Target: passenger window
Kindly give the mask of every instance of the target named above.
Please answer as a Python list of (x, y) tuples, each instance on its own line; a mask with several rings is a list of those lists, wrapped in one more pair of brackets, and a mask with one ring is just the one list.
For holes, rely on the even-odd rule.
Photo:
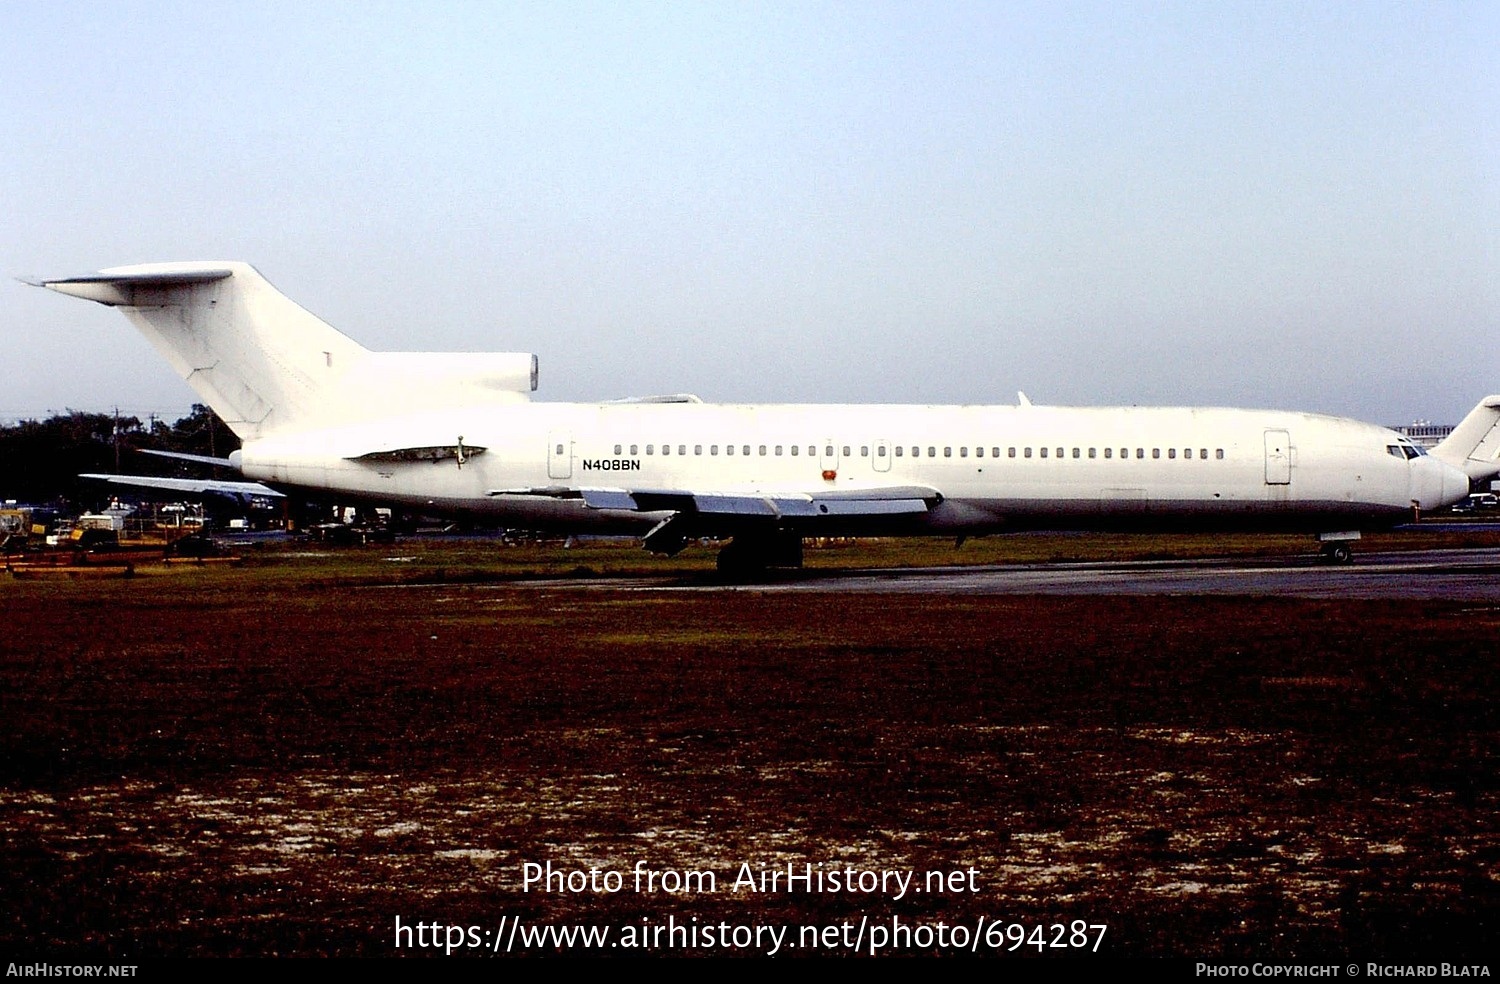
[(694, 455), (702, 455), (703, 451), (702, 445), (694, 445)]
[(1143, 448), (1136, 448), (1136, 459), (1144, 459), (1145, 455), (1145, 452)]
[[(751, 453), (751, 446), (745, 444), (742, 448), (742, 454), (745, 456), (749, 456)], [(764, 448), (762, 448), (762, 455), (764, 452)]]
[(758, 446), (758, 452), (760, 456), (766, 456), (767, 452), (767, 446), (763, 445)]
[(1176, 459), (1176, 449), (1171, 447), (1168, 451), (1168, 459)]
[(662, 449), (662, 454), (665, 456), (670, 456), (671, 452), (671, 446), (668, 444), (663, 444)]
[(1216, 453), (1215, 455), (1216, 459), (1220, 460), (1224, 460), (1224, 449), (1216, 449)]
[(944, 446), (944, 457), (952, 457), (952, 450), (951, 446)]
[(968, 451), (967, 447), (959, 447), (959, 456), (962, 458), (966, 458), (968, 455)]
[(1008, 458), (1016, 458), (1016, 447), (1008, 447)]
[(894, 450), (894, 454), (897, 458), (903, 456), (904, 446), (895, 446)]
[(1065, 449), (1060, 447), (1056, 449), (1056, 456), (1059, 458), (1063, 458), (1065, 455)]
[(1108, 459), (1112, 458), (1112, 448), (1107, 447), (1103, 449), (1103, 454), (1104, 458)]
[(1192, 454), (1192, 448), (1188, 448), (1183, 450), (1183, 455), (1185, 459), (1191, 459), (1193, 455)]
[(1031, 448), (1027, 448), (1022, 452), (1022, 456), (1027, 458), (1031, 457)]
[(800, 452), (800, 446), (795, 445), (790, 447), (790, 452), (792, 456), (798, 456)]
[(774, 456), (782, 456), (783, 452), (783, 446), (777, 444), (774, 448)]
[(638, 445), (632, 444), (630, 447), (630, 456), (638, 456)]
[[(869, 446), (860, 446), (860, 457), (869, 457)], [(848, 452), (846, 447), (846, 456)], [(883, 457), (883, 448), (882, 452), (881, 456)]]
[(710, 455), (717, 456), (719, 452), (719, 446), (716, 444), (710, 446)]
[(1207, 460), (1209, 456), (1208, 449), (1202, 447), (1199, 452), (1199, 457), (1203, 460)]
[(985, 449), (982, 446), (975, 449), (975, 453), (976, 457), (983, 458)]
[(936, 446), (929, 446), (927, 453), (927, 457), (936, 457)]
[(808, 456), (816, 456), (816, 446), (809, 446), (808, 451)]
[(647, 444), (645, 447), (645, 452), (647, 456), (653, 455), (654, 451), (654, 444)]
[[(613, 451), (614, 455), (618, 456), (622, 454), (622, 445), (616, 444)], [(557, 453), (561, 454), (563, 446), (559, 444), (557, 447)]]
[[(1000, 457), (1000, 449), (997, 447), (992, 447), (992, 457), (996, 458)], [(1013, 449), (1012, 450), (1012, 457), (1014, 456)]]
[(1088, 450), (1088, 458), (1092, 459), (1096, 458), (1096, 448), (1090, 447)]
[(1047, 458), (1048, 456), (1049, 449), (1043, 446), (1040, 450), (1040, 458)]
[(726, 455), (730, 456), (734, 455), (735, 451), (735, 446), (731, 445), (726, 445), (725, 450)]
[(1081, 452), (1079, 448), (1076, 447), (1072, 449), (1072, 458), (1076, 459), (1080, 458)]
[(1161, 456), (1159, 448), (1152, 448), (1152, 459), (1159, 459)]

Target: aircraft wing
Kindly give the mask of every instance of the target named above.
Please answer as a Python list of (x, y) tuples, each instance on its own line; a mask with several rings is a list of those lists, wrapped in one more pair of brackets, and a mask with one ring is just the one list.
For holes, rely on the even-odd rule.
[(202, 464), (238, 469), (237, 465), (233, 459), (206, 456), (193, 454), (152, 449), (136, 449), (139, 453)]
[(654, 513), (666, 512), (712, 516), (762, 517), (767, 519), (897, 515), (924, 513), (943, 498), (940, 492), (928, 486), (895, 486), (809, 492), (761, 490), (743, 491), (708, 491), (665, 489), (635, 489), (619, 487), (542, 487), (490, 490), (490, 496), (536, 496), (582, 500), (588, 508)]
[(273, 498), (285, 498), (284, 494), (260, 483), (190, 479), (181, 479), (101, 474), (82, 474), (78, 477), (137, 488), (157, 490), (169, 490), (185, 495), (257, 496)]

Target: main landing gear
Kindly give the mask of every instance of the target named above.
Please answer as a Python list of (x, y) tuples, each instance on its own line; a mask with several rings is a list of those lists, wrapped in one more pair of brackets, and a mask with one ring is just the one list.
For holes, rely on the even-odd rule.
[(726, 578), (745, 580), (764, 576), (769, 568), (801, 568), (803, 563), (802, 537), (787, 533), (777, 533), (772, 535), (755, 537), (737, 536), (719, 550), (716, 563), (718, 573)]

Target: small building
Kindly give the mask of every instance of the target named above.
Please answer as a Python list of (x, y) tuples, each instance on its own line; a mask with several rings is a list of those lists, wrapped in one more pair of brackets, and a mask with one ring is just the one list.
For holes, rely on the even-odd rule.
[(1413, 444), (1426, 449), (1430, 449), (1436, 446), (1452, 432), (1456, 425), (1447, 425), (1433, 424), (1427, 421), (1419, 420), (1410, 424), (1393, 426), (1393, 430), (1410, 440)]

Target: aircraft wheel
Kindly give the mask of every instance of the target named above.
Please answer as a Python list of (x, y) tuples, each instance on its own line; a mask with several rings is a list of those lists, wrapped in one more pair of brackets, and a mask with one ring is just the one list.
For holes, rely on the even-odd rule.
[(1353, 558), (1352, 549), (1347, 542), (1335, 541), (1324, 545), (1321, 552), (1322, 558), (1326, 563), (1344, 565), (1352, 563)]
[(768, 545), (766, 562), (768, 566), (783, 568), (799, 569), (803, 567), (803, 540), (801, 536), (793, 533), (783, 533)]
[(767, 559), (763, 552), (752, 548), (736, 539), (720, 549), (716, 559), (716, 568), (719, 574), (729, 578), (740, 579), (749, 579), (765, 575), (767, 567)]

